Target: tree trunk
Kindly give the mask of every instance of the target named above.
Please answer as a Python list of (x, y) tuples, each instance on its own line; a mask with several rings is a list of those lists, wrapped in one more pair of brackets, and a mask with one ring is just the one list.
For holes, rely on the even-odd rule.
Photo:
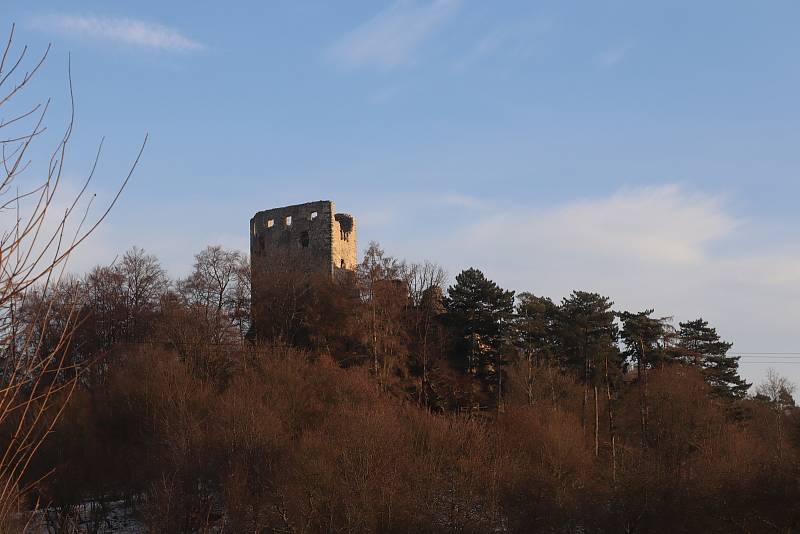
[(376, 316), (375, 303), (373, 302), (369, 304), (371, 305), (372, 325), (371, 323), (373, 362), (373, 368), (376, 379), (378, 382), (378, 386), (380, 390), (381, 384), (380, 375), (379, 373), (377, 341), (377, 320)]
[(527, 362), (527, 388), (528, 405), (531, 406), (533, 405), (533, 364), (532, 349), (529, 347)]
[(588, 394), (589, 390), (589, 378), (590, 374), (589, 367), (589, 360), (588, 356), (584, 356), (584, 388), (582, 404), (582, 415), (581, 419), (582, 425), (584, 432), (586, 428), (587, 416)]
[(420, 402), (427, 408), (429, 408), (429, 402), (427, 397), (428, 369), (428, 340), (429, 324), (427, 310), (426, 312), (424, 322), (424, 332), (422, 342), (422, 372), (421, 383)]
[(641, 349), (637, 371), (639, 380), (640, 402), (641, 430), (641, 443), (643, 449), (647, 446), (647, 426), (649, 413), (648, 390), (648, 379), (644, 343), (640, 339), (640, 345)]
[(604, 360), (605, 368), (605, 375), (607, 399), (608, 420), (610, 441), (611, 443), (611, 456), (612, 478), (612, 482), (616, 485), (616, 453), (615, 432), (613, 415), (612, 394), (611, 395), (610, 381), (608, 365), (608, 355), (606, 355)]
[(595, 453), (595, 457), (599, 457), (599, 421), (598, 398), (598, 389), (596, 385), (594, 387), (594, 406), (595, 418), (594, 437)]
[(502, 361), (502, 355), (498, 352), (495, 359), (496, 363), (496, 371), (498, 374), (498, 379), (497, 404), (497, 409), (498, 414), (501, 410), (502, 396), (502, 367), (501, 369)]

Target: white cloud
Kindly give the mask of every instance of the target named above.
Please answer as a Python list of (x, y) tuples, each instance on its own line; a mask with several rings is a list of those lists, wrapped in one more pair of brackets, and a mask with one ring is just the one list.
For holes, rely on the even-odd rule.
[(456, 12), (462, 0), (436, 0), (421, 2), (409, 0), (398, 0), (387, 9), (343, 37), (329, 48), (329, 53), (335, 61), (349, 67), (375, 67), (385, 71), (414, 63), (414, 53), (438, 28)]
[(518, 61), (523, 61), (531, 58), (539, 53), (543, 47), (543, 37), (553, 28), (554, 24), (552, 20), (544, 18), (537, 18), (519, 21), (512, 24), (494, 28), (478, 40), (469, 52), (454, 63), (455, 68), (460, 69), (496, 57)]
[(390, 87), (385, 87), (378, 91), (374, 93), (369, 97), (370, 101), (374, 104), (379, 105), (385, 104), (396, 98), (402, 92), (402, 88), (399, 86), (388, 86)]
[(204, 48), (202, 44), (182, 34), (179, 30), (156, 23), (125, 17), (114, 17), (87, 15), (55, 14), (38, 17), (34, 22), (34, 26), (49, 31), (53, 31), (72, 36), (89, 38), (114, 42), (132, 46), (169, 51), (198, 51)]
[(626, 58), (631, 48), (630, 44), (623, 46), (618, 46), (610, 48), (597, 55), (595, 58), (595, 64), (600, 67), (606, 68), (610, 68), (622, 62)]
[(638, 260), (680, 265), (697, 264), (705, 258), (707, 245), (715, 240), (727, 236), (737, 223), (722, 210), (719, 198), (688, 194), (674, 185), (621, 191), (609, 197), (597, 200), (581, 201), (566, 205), (546, 215), (545, 220), (547, 226), (561, 229), (570, 246), (602, 253), (608, 253)]
[(473, 196), (456, 193), (451, 193), (442, 196), (436, 200), (437, 203), (449, 206), (459, 207), (474, 210), (488, 208), (488, 203), (484, 200)]
[[(725, 212), (723, 198), (692, 193), (674, 185), (621, 190), (609, 196), (593, 199), (573, 201), (546, 209), (534, 209), (516, 206), (502, 206), (481, 212), (475, 221), (457, 230), (446, 240), (455, 255), (463, 257), (472, 253), (481, 253), (465, 263), (482, 264), (488, 257), (490, 262), (502, 258), (502, 269), (512, 275), (515, 285), (523, 289), (531, 271), (541, 271), (544, 267), (539, 258), (530, 254), (542, 254), (561, 263), (553, 274), (565, 272), (565, 265), (572, 264), (582, 279), (592, 279), (592, 274), (601, 274), (603, 265), (609, 267), (609, 279), (627, 268), (669, 270), (684, 272), (702, 268), (719, 261), (713, 253), (714, 247), (724, 240), (731, 238), (743, 222)], [(615, 266), (624, 266), (620, 271)]]
[[(554, 253), (584, 255), (588, 258), (630, 262), (653, 262), (662, 265), (688, 266), (697, 265), (707, 259), (709, 244), (727, 236), (737, 226), (737, 222), (723, 210), (721, 198), (690, 194), (675, 185), (622, 190), (608, 197), (570, 202), (547, 210), (534, 210), (508, 207), (501, 211), (493, 211), (466, 228), (464, 239), (468, 234), (470, 242), (484, 244), (489, 248), (507, 248), (501, 254), (516, 255), (519, 249), (526, 250), (549, 248)], [(513, 240), (507, 240), (505, 236), (513, 236)]]

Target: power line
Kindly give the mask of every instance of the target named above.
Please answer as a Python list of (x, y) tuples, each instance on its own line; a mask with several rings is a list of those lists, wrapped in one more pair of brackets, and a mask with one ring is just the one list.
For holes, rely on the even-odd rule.
[(763, 359), (788, 359), (786, 360), (800, 359), (800, 356), (784, 355), (770, 355), (748, 356), (739, 356), (733, 355), (728, 357), (733, 357), (747, 359), (756, 359), (754, 360)]
[(780, 355), (793, 356), (800, 356), (800, 352), (730, 352), (729, 355), (740, 356), (758, 356), (763, 355), (776, 356)]
[(767, 364), (772, 365), (777, 364), (781, 364), (796, 365), (800, 364), (800, 361), (791, 361), (783, 360), (781, 361), (740, 361), (739, 363), (740, 365), (745, 364), (757, 364), (762, 365)]

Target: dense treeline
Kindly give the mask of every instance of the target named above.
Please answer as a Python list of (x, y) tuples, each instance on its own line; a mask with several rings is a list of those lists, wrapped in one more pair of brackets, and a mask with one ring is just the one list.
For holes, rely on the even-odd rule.
[(50, 322), (38, 326), (41, 339), (56, 338), (63, 318), (75, 312), (81, 319), (68, 346), (53, 348), (80, 379), (69, 405), (29, 471), (31, 482), (43, 477), (36, 493), (53, 528), (69, 532), (81, 515), (83, 532), (102, 528), (113, 502), (125, 501), (152, 532), (197, 532), (212, 527), (224, 532), (666, 532), (670, 531), (787, 532), (800, 527), (800, 423), (789, 383), (773, 373), (751, 396), (728, 344), (702, 318), (674, 325), (650, 311), (617, 311), (606, 296), (577, 290), (557, 304), (546, 297), (503, 290), (476, 269), (463, 270), (448, 288), (444, 271), (434, 264), (408, 264), (388, 256), (373, 243), (356, 273), (333, 280), (310, 278), (287, 268), (258, 293), (257, 324), (251, 324), (249, 263), (242, 254), (211, 246), (198, 254), (190, 277), (170, 281), (156, 258), (134, 248), (111, 267), (99, 267), (44, 294), (30, 293), (26, 307), (53, 306)]

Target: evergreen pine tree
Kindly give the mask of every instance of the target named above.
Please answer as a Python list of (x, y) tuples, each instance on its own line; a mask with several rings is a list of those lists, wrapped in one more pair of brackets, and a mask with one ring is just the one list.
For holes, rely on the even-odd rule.
[(487, 279), (480, 270), (470, 268), (460, 273), (456, 278), (456, 283), (448, 289), (448, 294), (443, 301), (447, 312), (447, 320), (457, 333), (458, 341), (457, 353), (466, 356), (465, 367), (467, 372), (478, 378), (497, 393), (498, 401), (501, 394), (502, 382), (502, 368), (510, 342), (510, 332), (514, 309), (514, 292), (504, 290), (492, 281)]
[(648, 443), (648, 433), (650, 402), (648, 396), (648, 370), (664, 359), (665, 355), (665, 340), (669, 327), (666, 319), (652, 318), (653, 309), (635, 313), (627, 312), (620, 313), (619, 317), (623, 324), (620, 336), (626, 348), (624, 355), (629, 362), (635, 363), (638, 383), (641, 434), (640, 436), (642, 447), (646, 447)]
[(640, 370), (653, 367), (668, 357), (665, 349), (667, 336), (672, 327), (667, 323), (667, 319), (650, 317), (654, 310), (651, 309), (636, 313), (628, 312), (622, 312), (618, 315), (623, 324), (620, 336), (625, 347), (624, 355), (629, 362), (635, 364)]
[(514, 321), (516, 343), (524, 355), (532, 361), (536, 360), (542, 362), (551, 360), (556, 352), (558, 339), (556, 332), (558, 307), (548, 297), (539, 297), (527, 292), (523, 292), (517, 296), (516, 314)]
[[(557, 349), (556, 318), (558, 309), (551, 299), (544, 297), (539, 297), (527, 292), (523, 292), (517, 296), (516, 313), (514, 320), (514, 342), (519, 351), (524, 372), (525, 388), (529, 405), (534, 405), (534, 388), (536, 380), (537, 368), (541, 366), (545, 367), (551, 372), (555, 366), (554, 357)], [(555, 390), (552, 397), (555, 404)]]
[(603, 358), (606, 352), (617, 354), (616, 345), (618, 330), (614, 321), (615, 315), (612, 310), (613, 302), (608, 298), (595, 293), (574, 290), (571, 295), (563, 300), (558, 310), (557, 327), (559, 350), (559, 358), (563, 366), (574, 371), (587, 382), (593, 381), (591, 375), (598, 366), (596, 362)]
[(700, 318), (695, 320), (678, 324), (680, 327), (675, 348), (676, 357), (685, 363), (698, 366), (702, 369), (707, 382), (718, 396), (731, 399), (743, 398), (751, 385), (739, 376), (738, 371), (739, 357), (727, 355), (733, 343), (722, 341), (714, 328), (710, 327), (704, 319)]
[(599, 455), (599, 388), (605, 387), (609, 408), (609, 430), (613, 441), (612, 400), (612, 391), (611, 382), (619, 369), (619, 352), (616, 346), (618, 334), (611, 300), (596, 293), (576, 291), (563, 300), (558, 312), (557, 325), (560, 360), (564, 366), (574, 371), (584, 384), (584, 392), (582, 406), (582, 420), (584, 427), (588, 426), (590, 391), (593, 400), (595, 456)]

